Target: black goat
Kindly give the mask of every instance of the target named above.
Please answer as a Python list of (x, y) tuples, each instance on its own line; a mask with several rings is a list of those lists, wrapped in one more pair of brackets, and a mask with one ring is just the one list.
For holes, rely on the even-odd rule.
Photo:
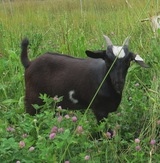
[(46, 53), (42, 55), (33, 61), (29, 61), (27, 53), (27, 48), (29, 43), (28, 39), (23, 39), (21, 46), (22, 47), (21, 58), (22, 63), (25, 68), (25, 81), (26, 91), (25, 98), (26, 112), (31, 115), (35, 115), (37, 111), (33, 108), (32, 104), (43, 105), (42, 101), (39, 97), (40, 93), (43, 94), (45, 93), (50, 96), (53, 97), (57, 95), (60, 96), (64, 96), (61, 106), (64, 108), (73, 109), (86, 109), (103, 79), (110, 68), (113, 62), (115, 62), (110, 72), (98, 93), (96, 97), (91, 106), (96, 117), (98, 122), (107, 117), (110, 112), (116, 111), (121, 101), (122, 93), (125, 82), (125, 78), (131, 61), (133, 60), (143, 67), (148, 67), (140, 56), (129, 51), (128, 46), (129, 38), (125, 39), (123, 46), (113, 46), (111, 40), (106, 36), (103, 37), (106, 39), (107, 45), (107, 50), (104, 50), (92, 52), (87, 50), (86, 53), (89, 58), (85, 59), (75, 58), (70, 56), (54, 53)]

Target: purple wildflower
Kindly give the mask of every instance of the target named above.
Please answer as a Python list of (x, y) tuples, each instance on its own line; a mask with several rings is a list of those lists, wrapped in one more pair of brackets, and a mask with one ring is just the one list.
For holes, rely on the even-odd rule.
[(139, 83), (136, 83), (135, 86), (138, 87), (139, 85)]
[(9, 126), (6, 130), (9, 132), (14, 132), (16, 130), (14, 128), (10, 127)]
[(89, 154), (88, 156), (87, 154), (85, 157), (85, 160), (89, 160), (90, 158)]
[(78, 126), (76, 130), (77, 135), (78, 134), (82, 134), (83, 132), (83, 127), (82, 126)]
[(35, 148), (33, 146), (29, 148), (29, 151), (33, 151)]
[(59, 128), (58, 131), (59, 133), (63, 133), (64, 131), (64, 129), (63, 128)]
[(107, 132), (106, 135), (107, 138), (111, 138), (111, 133), (109, 132)]
[(77, 117), (75, 116), (73, 116), (72, 119), (73, 122), (76, 122), (77, 121)]
[(55, 133), (51, 133), (49, 136), (50, 139), (54, 139), (56, 135)]
[(60, 107), (59, 105), (57, 108), (58, 111), (61, 111), (62, 109), (61, 105)]
[(58, 101), (58, 97), (56, 96), (52, 99), (54, 99), (54, 101)]
[(151, 145), (155, 145), (156, 141), (157, 140), (152, 139), (150, 142)]
[(24, 141), (20, 141), (19, 144), (20, 149), (21, 148), (25, 147), (25, 142)]
[(51, 129), (51, 133), (56, 133), (58, 128), (55, 126)]
[(64, 116), (66, 119), (69, 119), (70, 117), (68, 114)]
[(63, 117), (61, 116), (58, 117), (58, 122), (61, 122)]
[(22, 137), (23, 138), (27, 138), (29, 136), (27, 134), (23, 134)]
[(136, 138), (135, 141), (135, 143), (138, 143), (136, 144), (140, 143), (140, 139)]
[(138, 152), (141, 148), (139, 145), (135, 147), (135, 148)]

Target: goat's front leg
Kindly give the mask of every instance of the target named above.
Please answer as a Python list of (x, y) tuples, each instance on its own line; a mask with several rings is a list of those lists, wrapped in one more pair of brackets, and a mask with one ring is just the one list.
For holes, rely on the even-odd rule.
[(99, 110), (93, 110), (94, 113), (97, 120), (97, 123), (100, 124), (100, 123), (105, 121), (103, 120), (108, 117), (108, 112), (107, 112), (102, 109), (103, 110), (97, 109)]
[[(103, 109), (104, 110), (94, 110), (94, 113), (96, 117), (98, 125), (100, 125), (100, 123), (105, 121), (105, 118), (109, 117), (108, 116), (108, 112)], [(109, 128), (106, 132), (109, 132), (111, 134), (110, 137), (114, 136), (113, 135), (113, 131)], [(106, 123), (105, 128), (108, 128), (107, 124)], [(101, 136), (101, 131), (100, 134)]]

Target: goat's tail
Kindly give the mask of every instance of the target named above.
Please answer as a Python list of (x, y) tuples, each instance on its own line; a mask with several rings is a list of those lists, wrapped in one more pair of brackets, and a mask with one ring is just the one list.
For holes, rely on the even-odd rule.
[(29, 44), (29, 40), (26, 38), (22, 40), (21, 45), (21, 61), (23, 65), (25, 68), (25, 69), (28, 68), (31, 62), (29, 60), (28, 55), (27, 48)]

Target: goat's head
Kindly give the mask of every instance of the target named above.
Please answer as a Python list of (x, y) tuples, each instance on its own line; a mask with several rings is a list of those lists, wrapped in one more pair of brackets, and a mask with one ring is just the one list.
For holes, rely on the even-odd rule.
[[(122, 46), (114, 46), (109, 38), (110, 37), (108, 37), (104, 35), (107, 45), (107, 50), (95, 51), (94, 52), (90, 51), (87, 50), (86, 53), (88, 57), (95, 58), (102, 58), (106, 63), (106, 67), (108, 71), (111, 67), (110, 74), (110, 78), (113, 86), (117, 93), (121, 94), (125, 83), (125, 78), (131, 61), (134, 61), (140, 65), (141, 67), (145, 67), (145, 68), (149, 67), (149, 66), (145, 64), (142, 58), (137, 54), (135, 54), (129, 51), (128, 46), (130, 37), (127, 37), (124, 42)], [(113, 68), (112, 66), (113, 64)]]

